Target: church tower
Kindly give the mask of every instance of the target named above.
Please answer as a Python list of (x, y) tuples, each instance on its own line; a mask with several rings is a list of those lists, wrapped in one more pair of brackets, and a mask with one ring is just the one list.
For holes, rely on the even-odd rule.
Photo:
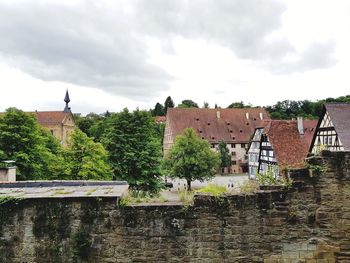
[(65, 109), (64, 107), (64, 112), (69, 112), (70, 110), (70, 108), (68, 104), (69, 104), (70, 100), (69, 96), (68, 89), (67, 89), (64, 100), (66, 104)]

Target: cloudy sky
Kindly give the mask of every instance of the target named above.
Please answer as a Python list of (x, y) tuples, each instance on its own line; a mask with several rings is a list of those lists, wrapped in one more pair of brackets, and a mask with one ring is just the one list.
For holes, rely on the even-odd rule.
[(296, 100), (309, 99), (313, 100), (350, 94), (350, 1), (346, 0), (193, 0), (50, 0), (0, 0), (0, 84), (1, 96), (0, 111), (12, 106), (27, 110), (59, 110), (64, 108), (63, 98), (67, 88), (70, 93), (72, 111), (86, 114), (90, 112), (118, 111), (126, 107), (147, 109), (153, 107), (157, 101), (162, 103), (169, 94), (177, 104), (184, 99), (191, 99), (202, 105), (204, 101), (224, 107), (234, 101), (242, 101), (256, 105), (269, 105), (279, 100), (290, 99)]

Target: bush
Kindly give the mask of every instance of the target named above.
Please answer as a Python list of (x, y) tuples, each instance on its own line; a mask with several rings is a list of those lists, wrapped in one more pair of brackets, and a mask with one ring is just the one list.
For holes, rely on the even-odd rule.
[(224, 186), (220, 186), (216, 184), (208, 184), (207, 186), (198, 190), (197, 192), (202, 193), (208, 193), (215, 196), (218, 196), (222, 194), (227, 192), (227, 188)]

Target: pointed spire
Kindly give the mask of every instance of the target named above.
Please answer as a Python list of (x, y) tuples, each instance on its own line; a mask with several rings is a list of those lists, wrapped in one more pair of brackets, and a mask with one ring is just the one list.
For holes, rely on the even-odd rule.
[(64, 100), (66, 104), (65, 109), (64, 107), (64, 112), (68, 112), (70, 111), (70, 107), (68, 105), (70, 101), (68, 90), (67, 88)]

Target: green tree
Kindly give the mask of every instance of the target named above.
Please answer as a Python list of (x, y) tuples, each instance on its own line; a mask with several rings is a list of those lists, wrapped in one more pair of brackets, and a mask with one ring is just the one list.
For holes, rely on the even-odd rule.
[(152, 117), (148, 112), (138, 110), (131, 112), (125, 109), (121, 112), (113, 115), (108, 123), (108, 128), (103, 138), (103, 142), (106, 148), (109, 152), (109, 159), (114, 173), (117, 178), (128, 181), (131, 188), (144, 191), (157, 192), (161, 187), (160, 176), (161, 178), (160, 165), (162, 157), (160, 141), (156, 131), (157, 127)]
[(102, 144), (94, 142), (92, 138), (90, 138), (84, 133), (77, 128), (71, 135), (70, 139), (68, 142), (68, 148), (66, 149), (65, 158), (66, 164), (69, 169), (70, 178), (76, 180), (108, 180), (112, 179), (112, 170), (108, 162), (108, 155)]
[(153, 111), (152, 110), (152, 115), (155, 116), (164, 116), (164, 112), (165, 112), (164, 106), (157, 102)]
[(194, 180), (198, 180), (203, 181), (212, 178), (215, 174), (220, 162), (219, 155), (210, 149), (210, 144), (205, 140), (200, 139), (192, 128), (189, 128), (184, 130), (183, 134), (176, 137), (175, 143), (169, 151), (163, 162), (165, 173), (171, 177), (176, 177), (184, 179), (187, 181), (187, 190), (191, 192), (191, 182)]
[(203, 108), (207, 108), (206, 109), (210, 108), (209, 105), (209, 103), (208, 102), (204, 102), (203, 104)]
[(184, 100), (181, 102), (182, 103), (178, 105), (178, 108), (199, 108), (198, 104), (191, 100)]
[(15, 160), (18, 168), (17, 173), (17, 180), (32, 180), (57, 178), (62, 174), (64, 174), (64, 169), (62, 163), (61, 164), (62, 159), (59, 155), (62, 149), (57, 140), (50, 134), (39, 126), (34, 115), (25, 113), (22, 111), (15, 108), (9, 108), (4, 116), (0, 120), (0, 148), (2, 151), (2, 158), (11, 159)]
[(220, 141), (218, 146), (219, 150), (220, 158), (220, 168), (224, 168), (232, 166), (231, 165), (231, 157), (229, 153), (229, 148), (228, 150), (227, 145), (224, 141)]
[(168, 114), (167, 113), (168, 108), (174, 108), (175, 106), (175, 105), (171, 97), (169, 96), (168, 96), (165, 101), (164, 106), (164, 115)]

